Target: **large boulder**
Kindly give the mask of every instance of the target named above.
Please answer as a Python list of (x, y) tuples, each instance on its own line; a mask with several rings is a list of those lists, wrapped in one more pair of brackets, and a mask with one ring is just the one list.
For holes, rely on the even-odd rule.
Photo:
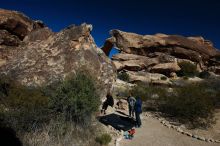
[(157, 58), (151, 58), (153, 59), (145, 58), (140, 59), (142, 58), (135, 60), (131, 60), (121, 61), (113, 60), (113, 62), (115, 65), (117, 69), (118, 70), (127, 69), (125, 70), (137, 71), (141, 70), (146, 69), (150, 66), (155, 65), (159, 63), (159, 59)]
[[(154, 34), (156, 35), (141, 35), (133, 33), (125, 32), (118, 30), (113, 30), (109, 32), (111, 36), (106, 42), (102, 48), (107, 55), (113, 47), (119, 50), (119, 54), (113, 55), (112, 59), (118, 71), (124, 70), (137, 71), (143, 71), (157, 73), (161, 73), (167, 75), (170, 73), (174, 74), (180, 70), (178, 63), (185, 61), (197, 65), (197, 69), (199, 72), (203, 71), (208, 70), (209, 67), (213, 68), (220, 65), (220, 60), (219, 62), (220, 55), (220, 51), (216, 49), (210, 41), (206, 40), (202, 37), (186, 37), (178, 35)], [(219, 69), (212, 69), (217, 73)]]
[[(112, 41), (115, 45), (119, 50), (130, 54), (136, 54), (143, 55), (147, 56), (150, 52), (164, 52), (175, 55), (180, 56), (178, 57), (189, 59), (188, 57), (192, 58), (191, 59), (196, 61), (207, 60), (217, 55), (219, 56), (220, 52), (216, 49), (209, 43), (201, 37), (193, 37), (189, 38), (178, 35), (167, 35), (163, 34), (147, 35), (141, 35), (133, 33), (124, 32), (119, 30), (112, 30), (111, 32), (112, 38), (116, 38), (110, 40), (115, 40), (117, 41)], [(193, 54), (190, 57), (189, 54)], [(110, 43), (111, 41), (107, 41)], [(104, 46), (104, 48), (108, 48), (106, 47)]]
[(176, 62), (172, 63), (164, 63), (158, 64), (152, 67), (150, 71), (154, 73), (161, 73), (165, 74), (169, 76), (171, 74), (169, 73), (176, 72), (177, 72), (181, 70), (181, 69)]
[(131, 71), (127, 71), (127, 73), (129, 76), (129, 82), (136, 83), (146, 83), (150, 84), (163, 85), (168, 85), (168, 86), (172, 84), (169, 78), (168, 79), (165, 75), (157, 73), (150, 73), (141, 71), (137, 72)]
[(18, 37), (19, 39), (23, 40), (24, 37), (31, 32), (36, 29), (44, 27), (44, 24), (40, 21), (34, 21), (29, 18), (23, 14), (19, 12), (15, 11), (6, 10), (2, 9), (0, 9), (0, 29), (6, 31), (12, 35), (14, 35)]
[(112, 56), (112, 59), (115, 60), (121, 61), (136, 60), (142, 60), (140, 59), (145, 60), (149, 58), (149, 57), (137, 55), (135, 54), (120, 53), (118, 54), (116, 54)]
[(90, 33), (92, 29), (92, 25), (86, 24), (82, 24), (78, 26), (72, 25), (64, 29), (57, 33), (52, 32), (51, 30), (43, 25), (38, 26), (38, 23), (17, 12), (4, 10), (0, 10), (0, 32), (5, 32), (5, 38), (13, 36), (11, 42), (19, 41), (22, 43), (16, 43), (16, 46), (10, 45), (10, 39), (5, 43), (0, 43), (0, 73), (8, 75), (17, 81), (28, 86), (40, 86), (49, 84), (58, 80), (62, 80), (68, 75), (76, 73), (79, 69), (84, 68), (97, 79), (99, 83), (104, 89), (111, 88), (112, 84), (116, 79), (115, 69), (110, 59), (104, 54), (102, 50), (97, 47)]

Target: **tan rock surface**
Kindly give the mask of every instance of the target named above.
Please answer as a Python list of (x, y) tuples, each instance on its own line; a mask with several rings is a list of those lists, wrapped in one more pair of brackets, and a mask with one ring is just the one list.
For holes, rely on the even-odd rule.
[(49, 84), (55, 81), (61, 80), (70, 74), (74, 74), (81, 68), (86, 68), (89, 73), (93, 75), (105, 90), (111, 87), (116, 77), (114, 66), (109, 58), (104, 54), (102, 50), (97, 47), (90, 33), (92, 30), (92, 25), (86, 24), (82, 24), (78, 26), (72, 25), (64, 29), (57, 33), (52, 32), (51, 30), (40, 23), (32, 20), (19, 12), (4, 10), (0, 10), (0, 33), (2, 32), (6, 35), (0, 39), (0, 73), (5, 74), (25, 85), (34, 86)]

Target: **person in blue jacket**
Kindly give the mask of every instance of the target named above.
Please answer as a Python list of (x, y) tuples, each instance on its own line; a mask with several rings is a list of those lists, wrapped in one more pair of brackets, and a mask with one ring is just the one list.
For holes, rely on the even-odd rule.
[(142, 102), (140, 98), (141, 97), (137, 97), (137, 99), (135, 103), (135, 109), (136, 123), (136, 127), (139, 127), (137, 128), (141, 127), (142, 122), (141, 124), (140, 114), (142, 113)]

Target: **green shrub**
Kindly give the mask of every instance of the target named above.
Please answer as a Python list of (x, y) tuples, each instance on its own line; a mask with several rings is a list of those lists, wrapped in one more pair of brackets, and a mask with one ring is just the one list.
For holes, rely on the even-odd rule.
[(125, 72), (119, 72), (118, 75), (118, 79), (128, 82), (129, 80), (129, 75)]
[(198, 75), (198, 73), (196, 65), (193, 64), (188, 62), (182, 62), (178, 64), (180, 66), (181, 70), (177, 73), (179, 75), (177, 76), (182, 76), (193, 77)]
[(11, 127), (17, 130), (24, 131), (28, 131), (37, 129), (48, 122), (53, 118), (62, 117), (67, 121), (73, 121), (79, 124), (85, 124), (90, 122), (93, 113), (97, 110), (100, 103), (100, 99), (96, 91), (96, 87), (94, 81), (91, 76), (83, 72), (78, 72), (76, 75), (68, 77), (64, 82), (58, 82), (44, 88), (32, 87), (26, 87), (15, 82), (9, 79), (5, 80), (6, 78), (0, 79), (0, 124)]
[(101, 144), (102, 145), (108, 145), (111, 141), (112, 139), (110, 135), (108, 134), (103, 134), (100, 136), (96, 137), (96, 139), (95, 139), (97, 143)]
[(211, 75), (208, 71), (202, 71), (199, 75), (199, 77), (204, 79), (208, 79)]
[(186, 76), (183, 76), (184, 81), (185, 80), (188, 80), (190, 78)]
[(188, 85), (188, 86), (180, 88), (175, 89), (175, 93), (177, 93), (170, 96), (165, 96), (161, 98), (161, 103), (160, 108), (161, 112), (168, 114), (175, 117), (176, 118), (185, 123), (189, 123), (191, 126), (196, 127), (204, 127), (209, 125), (212, 121), (213, 113), (214, 109), (214, 105), (213, 101), (210, 97), (210, 95), (209, 91), (207, 91), (206, 87), (202, 85)]
[(54, 111), (52, 112), (58, 113), (64, 116), (67, 121), (71, 120), (77, 123), (79, 123), (88, 124), (91, 119), (92, 114), (97, 111), (100, 103), (100, 99), (96, 91), (95, 85), (93, 79), (92, 81), (92, 77), (87, 74), (83, 72), (78, 72), (75, 76), (71, 76), (58, 86), (54, 94), (52, 94), (49, 102), (50, 106), (50, 108)]
[(167, 80), (167, 77), (163, 76), (159, 79), (163, 80)]
[[(27, 87), (20, 84), (7, 77), (0, 76), (0, 126), (13, 128), (16, 132), (24, 145), (44, 145), (49, 142), (49, 145), (72, 145), (81, 140), (86, 140), (89, 142), (94, 142), (96, 127), (89, 124), (93, 113), (97, 111), (100, 101), (96, 88), (97, 87), (92, 77), (85, 72), (80, 71), (75, 76), (70, 76), (64, 81), (57, 82), (43, 88), (33, 87)], [(44, 133), (50, 134), (45, 139)], [(42, 138), (42, 142), (38, 140)]]
[(132, 95), (135, 97), (139, 97), (143, 100), (141, 101), (146, 101), (152, 98), (152, 95), (156, 94), (160, 97), (161, 96), (165, 96), (166, 92), (166, 90), (164, 88), (160, 87), (153, 86), (149, 86), (142, 84), (138, 84), (138, 85), (134, 87), (131, 91)]
[(2, 107), (1, 114), (3, 117), (5, 123), (9, 126), (17, 130), (33, 130), (37, 128), (43, 123), (47, 121), (48, 117), (48, 106), (47, 108), (48, 102), (48, 97), (44, 96), (40, 89), (32, 89), (18, 84), (15, 86), (10, 86), (10, 90), (8, 90), (7, 96), (2, 99)]

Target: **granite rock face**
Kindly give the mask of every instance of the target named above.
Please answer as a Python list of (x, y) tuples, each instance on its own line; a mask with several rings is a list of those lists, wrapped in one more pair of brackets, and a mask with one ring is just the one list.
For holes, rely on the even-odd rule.
[(34, 21), (19, 12), (4, 10), (0, 10), (0, 35), (0, 46), (0, 73), (8, 75), (23, 84), (29, 86), (39, 86), (52, 83), (57, 80), (61, 80), (70, 74), (73, 74), (83, 67), (87, 69), (99, 82), (102, 87), (106, 87), (105, 89), (111, 88), (112, 84), (115, 80), (116, 76), (115, 73), (115, 69), (110, 59), (104, 54), (102, 50), (97, 47), (90, 33), (92, 30), (92, 25), (86, 24), (85, 23), (78, 26), (72, 25), (64, 29), (57, 33), (53, 32), (40, 21)]

